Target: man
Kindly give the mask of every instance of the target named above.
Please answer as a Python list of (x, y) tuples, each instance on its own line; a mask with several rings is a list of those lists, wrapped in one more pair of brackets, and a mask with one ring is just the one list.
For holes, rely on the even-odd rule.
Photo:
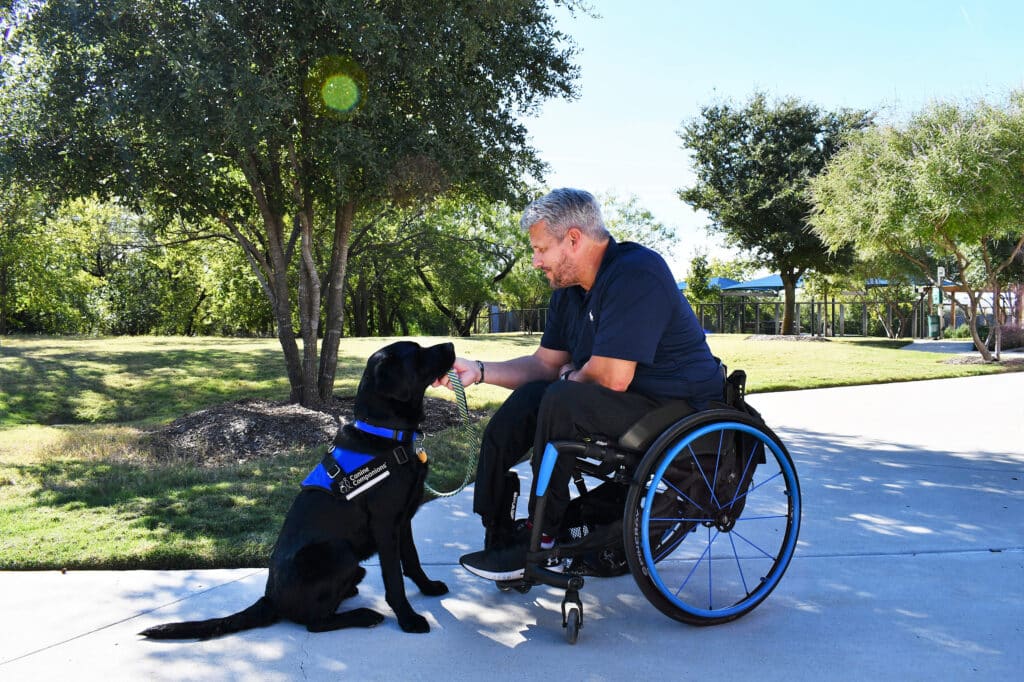
[[(515, 390), (494, 415), (482, 438), (473, 506), (486, 528), (485, 551), (466, 555), (460, 560), (469, 571), (492, 580), (514, 580), (524, 575), (527, 533), (516, 534), (508, 514), (501, 508), (508, 471), (533, 449), (535, 474), (548, 441), (597, 434), (616, 439), (645, 414), (671, 399), (687, 399), (698, 410), (722, 396), (723, 380), (719, 362), (711, 355), (702, 329), (664, 260), (656, 253), (635, 243), (617, 243), (606, 230), (598, 202), (586, 191), (560, 188), (526, 206), (519, 225), (529, 233), (534, 267), (543, 271), (553, 289), (541, 342), (534, 354), (497, 363), (457, 358), (453, 366), (464, 386), (485, 382)], [(552, 546), (568, 504), (572, 462), (568, 457), (558, 462), (551, 476), (544, 520), (533, 518), (534, 494), (530, 500), (531, 522), (541, 524), (543, 549)]]

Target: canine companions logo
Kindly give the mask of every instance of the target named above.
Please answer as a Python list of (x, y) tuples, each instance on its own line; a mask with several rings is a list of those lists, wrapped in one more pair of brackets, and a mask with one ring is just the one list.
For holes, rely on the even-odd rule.
[(386, 479), (391, 473), (386, 459), (335, 447), (325, 456), (323, 460), (302, 482), (302, 487), (317, 487), (343, 495), (347, 499), (351, 499)]
[(390, 475), (386, 461), (376, 466), (364, 465), (349, 475), (337, 478), (337, 482), (340, 492), (350, 499), (370, 488)]

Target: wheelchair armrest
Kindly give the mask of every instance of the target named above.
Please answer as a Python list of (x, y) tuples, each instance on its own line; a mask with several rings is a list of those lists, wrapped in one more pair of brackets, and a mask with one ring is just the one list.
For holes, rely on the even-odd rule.
[(626, 450), (637, 451), (644, 451), (668, 427), (681, 419), (697, 412), (686, 400), (674, 400), (650, 412), (633, 425), (619, 438), (618, 445)]

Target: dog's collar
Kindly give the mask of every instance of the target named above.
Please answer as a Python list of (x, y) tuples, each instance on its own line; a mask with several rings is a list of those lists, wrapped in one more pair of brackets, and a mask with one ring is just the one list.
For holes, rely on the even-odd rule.
[(392, 429), (373, 425), (357, 419), (354, 423), (355, 428), (368, 434), (401, 442), (414, 441), (418, 440), (422, 438), (422, 433), (414, 430), (408, 431)]

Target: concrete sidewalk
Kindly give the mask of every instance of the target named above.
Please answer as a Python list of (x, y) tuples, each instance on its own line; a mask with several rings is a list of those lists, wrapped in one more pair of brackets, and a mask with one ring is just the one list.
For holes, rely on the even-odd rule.
[(155, 623), (224, 615), (251, 604), (262, 593), (266, 570), (0, 573), (0, 679), (151, 680), (213, 679), (304, 680), (565, 679), (569, 680), (700, 679), (905, 680), (1018, 679), (1024, 661), (1024, 372), (981, 377), (756, 395), (750, 399), (787, 444), (797, 463), (805, 505), (798, 552), (779, 587), (759, 608), (736, 622), (712, 628), (695, 628), (669, 620), (645, 601), (631, 578), (589, 579), (583, 593), (585, 623), (576, 647), (566, 644), (560, 625), (560, 592), (540, 586), (527, 594), (504, 593), (459, 568), (456, 557), (479, 546), (483, 534), (471, 510), (471, 491), (424, 506), (414, 523), (418, 546), (429, 575), (447, 581), (451, 593), (441, 598), (423, 597), (410, 585), (412, 604), (431, 621), (429, 635), (403, 634), (386, 604), (376, 563), (348, 607), (369, 606), (388, 616), (375, 630), (311, 634), (290, 622), (206, 642), (146, 642), (134, 634)]

